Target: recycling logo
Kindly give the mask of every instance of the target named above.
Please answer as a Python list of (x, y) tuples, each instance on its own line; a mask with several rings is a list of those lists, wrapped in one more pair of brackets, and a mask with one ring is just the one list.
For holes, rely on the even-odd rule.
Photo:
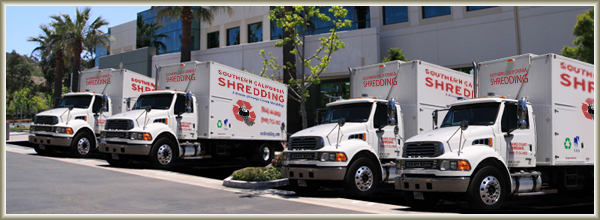
[(253, 111), (249, 111), (253, 108), (249, 102), (241, 100), (239, 100), (235, 103), (238, 105), (233, 104), (233, 112), (236, 119), (243, 122), (249, 126), (251, 126), (255, 124), (256, 115)]
[(564, 142), (565, 149), (571, 149), (571, 145), (572, 146), (570, 138), (567, 137)]
[(222, 124), (223, 125), (221, 120), (218, 120), (217, 125), (218, 128), (222, 128)]

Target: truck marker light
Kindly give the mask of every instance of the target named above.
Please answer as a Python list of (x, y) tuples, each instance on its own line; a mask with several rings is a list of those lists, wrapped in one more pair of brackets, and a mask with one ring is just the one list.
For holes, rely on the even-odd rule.
[(379, 68), (384, 68), (386, 66), (382, 64), (383, 65), (379, 65)]
[(489, 141), (488, 144), (491, 148), (493, 145), (492, 138), (489, 138), (488, 141)]
[(508, 59), (508, 62), (512, 62), (516, 61), (512, 58)]
[(347, 161), (347, 158), (345, 154), (341, 152), (337, 152), (339, 153), (336, 153), (336, 161), (340, 161), (343, 162)]
[(73, 132), (72, 128), (66, 128), (66, 133), (69, 134), (73, 134)]
[(469, 162), (464, 160), (460, 160), (459, 162), (458, 160), (458, 170), (470, 170), (471, 168)]
[(143, 136), (143, 140), (152, 140), (152, 138), (150, 134), (148, 133), (144, 133)]
[(366, 134), (367, 133), (363, 133), (362, 135), (362, 139), (365, 141), (366, 141), (366, 137), (367, 139)]
[(185, 64), (183, 63), (181, 64), (179, 65), (181, 66), (185, 66)]

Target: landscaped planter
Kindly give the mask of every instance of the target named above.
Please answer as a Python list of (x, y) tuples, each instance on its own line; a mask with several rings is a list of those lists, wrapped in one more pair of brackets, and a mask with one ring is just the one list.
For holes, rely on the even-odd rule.
[(235, 188), (252, 189), (267, 189), (274, 188), (287, 185), (289, 184), (289, 182), (287, 178), (274, 180), (270, 181), (250, 181), (232, 180), (232, 179), (231, 175), (223, 181), (223, 186), (231, 187)]

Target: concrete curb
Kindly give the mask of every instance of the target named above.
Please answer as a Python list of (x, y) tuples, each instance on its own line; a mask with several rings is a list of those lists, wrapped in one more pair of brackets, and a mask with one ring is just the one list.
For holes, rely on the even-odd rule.
[(270, 181), (246, 181), (232, 180), (232, 176), (228, 176), (223, 182), (223, 186), (236, 188), (251, 189), (269, 189), (277, 187), (284, 186), (289, 184), (289, 182), (287, 178)]

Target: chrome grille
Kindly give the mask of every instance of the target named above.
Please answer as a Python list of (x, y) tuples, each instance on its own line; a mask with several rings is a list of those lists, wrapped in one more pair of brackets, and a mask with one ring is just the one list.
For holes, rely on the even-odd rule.
[(437, 166), (437, 161), (433, 160), (423, 160), (425, 161), (419, 160), (415, 160), (417, 161), (402, 161), (402, 164), (404, 168), (424, 168), (435, 169)]
[(107, 120), (105, 127), (106, 130), (128, 130), (132, 129), (134, 125), (132, 120), (119, 120), (115, 119), (113, 120)]
[(443, 145), (439, 142), (413, 142), (409, 143), (406, 143), (403, 148), (402, 158), (403, 157), (435, 157), (439, 156), (444, 153), (443, 152)]
[(289, 149), (293, 150), (298, 149), (303, 149), (310, 150), (319, 149), (323, 147), (323, 139), (320, 137), (297, 137), (293, 138), (290, 138), (289, 145)]
[(55, 116), (36, 116), (35, 119), (35, 124), (43, 124), (54, 125), (58, 123), (58, 118)]

